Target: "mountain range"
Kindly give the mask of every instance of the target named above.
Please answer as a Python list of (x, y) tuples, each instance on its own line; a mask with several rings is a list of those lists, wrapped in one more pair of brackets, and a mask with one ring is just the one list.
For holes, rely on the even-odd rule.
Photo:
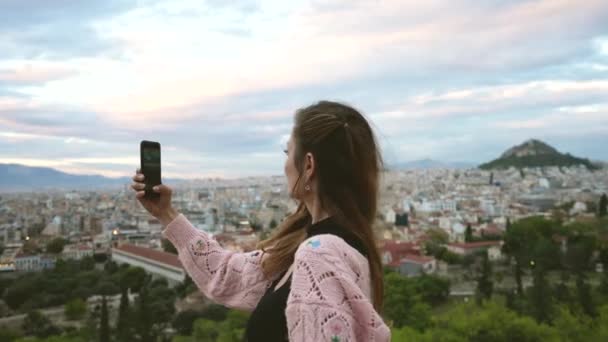
[[(0, 192), (17, 192), (47, 190), (91, 190), (115, 187), (113, 188), (121, 187), (132, 182), (131, 177), (122, 177), (116, 178), (106, 177), (99, 175), (78, 175), (66, 173), (58, 170), (46, 167), (33, 167), (16, 164), (0, 164)], [(182, 181), (181, 179), (162, 179), (166, 182), (176, 183)]]
[[(16, 164), (0, 164), (0, 192), (14, 192), (48, 190), (90, 190), (114, 187), (120, 187), (131, 183), (131, 177), (112, 178), (99, 175), (79, 175), (71, 174), (47, 167), (32, 167)], [(588, 159), (576, 157), (567, 153), (563, 154), (551, 146), (537, 139), (532, 139), (508, 149), (498, 158), (490, 162), (482, 164), (478, 168), (485, 169), (502, 169), (512, 167), (518, 168), (544, 166), (562, 166), (583, 165), (592, 170), (607, 167), (606, 163), (598, 162), (592, 162)], [(423, 159), (412, 161), (395, 163), (388, 165), (388, 169), (398, 170), (403, 169), (461, 169), (474, 168), (476, 164), (464, 162), (444, 162), (431, 159)], [(163, 179), (164, 182), (175, 184), (184, 181), (184, 179)]]

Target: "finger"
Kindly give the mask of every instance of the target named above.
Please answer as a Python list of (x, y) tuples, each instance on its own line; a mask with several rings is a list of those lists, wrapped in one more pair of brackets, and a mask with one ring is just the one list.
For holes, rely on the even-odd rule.
[(145, 177), (144, 176), (143, 174), (138, 174), (132, 177), (132, 179), (133, 181), (138, 182), (143, 182)]
[(145, 184), (141, 183), (134, 183), (131, 185), (132, 189), (137, 190), (144, 190), (145, 188)]
[(154, 191), (161, 194), (167, 195), (171, 195), (172, 193), (172, 189), (169, 187), (163, 184), (160, 184), (153, 187), (153, 191)]
[(137, 191), (136, 193), (136, 197), (139, 198), (143, 198), (145, 195), (145, 191)]

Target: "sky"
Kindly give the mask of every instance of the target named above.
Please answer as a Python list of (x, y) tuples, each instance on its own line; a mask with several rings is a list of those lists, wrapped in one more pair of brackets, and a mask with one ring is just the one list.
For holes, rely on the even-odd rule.
[(608, 3), (604, 0), (567, 1), (561, 0), (484, 1), (470, 0), (435, 1), (393, 0), (264, 1), (242, 0), (115, 0), (93, 1), (59, 0), (0, 0), (0, 162), (49, 167), (72, 173), (130, 177), (139, 163), (139, 141), (156, 140), (162, 144), (163, 177), (189, 178), (208, 177), (235, 177), (282, 174), (285, 157), (283, 152), (297, 109), (322, 100), (341, 101), (362, 110), (374, 128), (388, 164), (427, 158), (445, 161), (485, 162), (497, 157), (508, 148), (531, 138), (541, 139), (561, 151), (596, 160), (608, 160)]

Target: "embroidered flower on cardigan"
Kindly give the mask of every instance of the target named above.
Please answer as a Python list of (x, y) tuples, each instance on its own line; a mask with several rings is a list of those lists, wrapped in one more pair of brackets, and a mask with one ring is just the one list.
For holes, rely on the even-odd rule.
[(197, 256), (201, 256), (204, 250), (205, 246), (205, 242), (202, 240), (197, 240), (194, 246), (192, 246), (193, 254)]
[(343, 326), (337, 322), (333, 322), (329, 327), (330, 332), (332, 336), (331, 341), (332, 342), (338, 342), (340, 341), (340, 337), (339, 336), (337, 336), (341, 334), (343, 330)]
[(317, 240), (312, 240), (308, 241), (307, 245), (311, 246), (312, 248), (316, 248), (320, 247), (321, 243), (319, 239), (315, 239)]
[(342, 327), (341, 325), (337, 323), (333, 323), (330, 327), (331, 332), (333, 335), (337, 335), (341, 333), (342, 331)]

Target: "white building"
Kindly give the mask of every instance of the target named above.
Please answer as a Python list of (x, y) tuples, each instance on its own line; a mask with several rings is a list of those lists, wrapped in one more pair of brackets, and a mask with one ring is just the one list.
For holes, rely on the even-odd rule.
[(62, 257), (65, 259), (76, 260), (80, 260), (88, 256), (92, 257), (94, 253), (94, 249), (92, 247), (85, 244), (78, 244), (76, 245), (68, 245), (64, 246), (64, 250), (62, 252)]
[(186, 277), (186, 273), (177, 256), (177, 255), (157, 250), (129, 244), (123, 244), (112, 249), (112, 260), (119, 264), (125, 263), (135, 267), (140, 267), (155, 277), (160, 277), (165, 278), (168, 282), (169, 286), (174, 286), (183, 282)]
[(396, 212), (391, 208), (390, 208), (386, 211), (385, 216), (385, 220), (387, 223), (394, 224), (396, 221)]

